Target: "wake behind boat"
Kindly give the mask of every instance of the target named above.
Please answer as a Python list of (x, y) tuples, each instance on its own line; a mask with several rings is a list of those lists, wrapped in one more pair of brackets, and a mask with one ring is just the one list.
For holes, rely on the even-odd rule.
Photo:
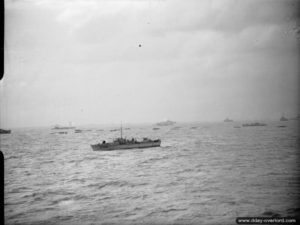
[(92, 145), (91, 146), (94, 152), (95, 151), (102, 151), (121, 150), (128, 149), (143, 148), (160, 147), (161, 143), (161, 141), (160, 139), (152, 140), (148, 138), (143, 138), (143, 140), (141, 141), (137, 141), (137, 140), (133, 138), (131, 139), (127, 139), (122, 137), (122, 125), (120, 130), (121, 132), (121, 137), (116, 139), (112, 142), (108, 142), (104, 141), (101, 143), (96, 144)]

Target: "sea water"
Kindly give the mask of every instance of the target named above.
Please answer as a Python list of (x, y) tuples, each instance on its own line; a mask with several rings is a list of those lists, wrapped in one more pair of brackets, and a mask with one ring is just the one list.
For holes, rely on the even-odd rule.
[(267, 126), (255, 127), (242, 127), (240, 123), (209, 123), (177, 124), (154, 130), (152, 125), (133, 126), (122, 132), (128, 138), (160, 138), (162, 142), (161, 147), (145, 149), (119, 150), (94, 152), (89, 145), (104, 141), (110, 141), (120, 134), (102, 126), (85, 129), (79, 134), (70, 129), (67, 134), (61, 134), (49, 128), (17, 129), (10, 134), (1, 135), (1, 147), (5, 160), (5, 224), (235, 224), (236, 217), (253, 216), (294, 216), (299, 213), (298, 203), (299, 195), (299, 135), (297, 121), (268, 122)]

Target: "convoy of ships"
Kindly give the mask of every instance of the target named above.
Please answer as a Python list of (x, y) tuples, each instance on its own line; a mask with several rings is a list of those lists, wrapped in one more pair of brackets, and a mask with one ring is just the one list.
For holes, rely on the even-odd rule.
[[(92, 151), (101, 151), (122, 150), (127, 149), (146, 148), (161, 147), (161, 139), (156, 139), (152, 140), (152, 139), (145, 137), (139, 141), (134, 138), (128, 139), (123, 137), (123, 129), (121, 124), (120, 133), (120, 137), (116, 138), (111, 142), (107, 142), (104, 140), (100, 143), (95, 144), (91, 144)], [(79, 133), (84, 132), (80, 129), (76, 129), (76, 127), (70, 123), (66, 126), (55, 125), (52, 129), (55, 130), (60, 130), (56, 133), (61, 134), (66, 134), (69, 132), (66, 130), (74, 130), (74, 133)], [(169, 120), (164, 120), (166, 121), (159, 122), (154, 125), (158, 126), (173, 126), (176, 122)], [(265, 126), (268, 124), (263, 123), (256, 122), (252, 123), (248, 123), (242, 124), (242, 127), (248, 127)], [(0, 134), (10, 134), (12, 130), (4, 129), (0, 129)], [(290, 120), (282, 115), (279, 121), (284, 122)], [(227, 117), (224, 122), (228, 123), (229, 122), (235, 122)], [(297, 117), (289, 119), (292, 120), (299, 120), (299, 114)], [(153, 127), (153, 131), (161, 129), (158, 127)], [(241, 126), (234, 126), (234, 128), (241, 128)], [(277, 127), (286, 127), (285, 125), (281, 125)], [(114, 129), (110, 131), (118, 131), (118, 129)], [(125, 128), (125, 130), (129, 130), (131, 128)], [(90, 130), (85, 130), (86, 132)]]

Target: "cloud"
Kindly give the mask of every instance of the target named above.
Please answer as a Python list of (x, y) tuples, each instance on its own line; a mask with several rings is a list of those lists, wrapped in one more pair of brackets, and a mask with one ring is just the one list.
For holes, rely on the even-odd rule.
[[(2, 102), (6, 109), (1, 121), (9, 118), (10, 123), (16, 125), (20, 122), (31, 124), (47, 124), (58, 119), (59, 111), (66, 117), (73, 116), (72, 120), (98, 122), (119, 120), (120, 113), (130, 121), (153, 121), (166, 117), (179, 120), (220, 119), (233, 113), (237, 119), (245, 116), (268, 117), (268, 113), (280, 113), (284, 110), (295, 111), (297, 75), (299, 71), (296, 61), (299, 57), (296, 46), (298, 46), (297, 29), (293, 29), (299, 20), (295, 16), (294, 1), (236, 1), (232, 0), (218, 1), (52, 1), (23, 1), (7, 1), (6, 10), (6, 28), (5, 61), (7, 76), (1, 84), (3, 88), (1, 95), (8, 99)], [(50, 117), (46, 121), (42, 117), (46, 114)], [(38, 111), (41, 116), (32, 117)], [(24, 118), (16, 121), (10, 118)], [(84, 109), (84, 117), (79, 109)]]

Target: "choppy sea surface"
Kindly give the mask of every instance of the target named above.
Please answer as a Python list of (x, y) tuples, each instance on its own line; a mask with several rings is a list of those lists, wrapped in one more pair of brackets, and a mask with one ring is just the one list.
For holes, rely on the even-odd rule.
[(83, 132), (79, 134), (70, 129), (67, 134), (61, 134), (49, 128), (17, 129), (10, 134), (0, 135), (1, 147), (5, 160), (5, 224), (175, 224), (235, 224), (236, 217), (253, 216), (294, 216), (299, 214), (298, 201), (300, 195), (299, 168), (299, 133), (297, 121), (267, 122), (267, 126), (257, 127), (240, 127), (242, 123), (209, 123), (177, 124), (153, 130), (154, 126), (134, 126), (124, 129), (125, 136), (138, 138), (160, 138), (162, 142), (161, 147), (155, 148), (107, 151), (99, 152), (92, 151), (90, 145), (119, 136), (119, 132), (103, 127), (82, 128)]

